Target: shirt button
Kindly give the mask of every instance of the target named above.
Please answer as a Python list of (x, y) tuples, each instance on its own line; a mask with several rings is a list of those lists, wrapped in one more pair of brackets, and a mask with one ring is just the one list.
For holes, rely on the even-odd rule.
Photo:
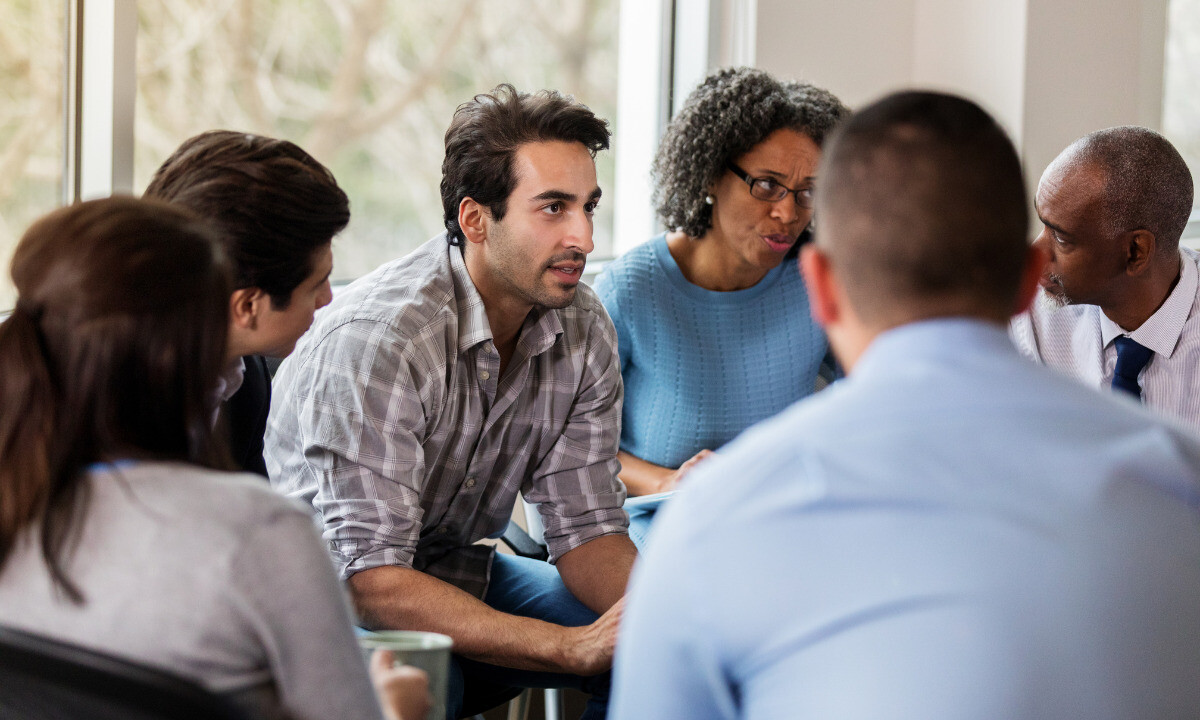
[(482, 371), (480, 374), (481, 379), (487, 381), (490, 377), (490, 373), (487, 371)]
[(468, 488), (473, 488), (476, 484), (476, 479), (473, 477), (468, 477), (465, 482), (465, 486)]
[(436, 529), (436, 533), (440, 535), (444, 535), (450, 532), (450, 528), (443, 526)]

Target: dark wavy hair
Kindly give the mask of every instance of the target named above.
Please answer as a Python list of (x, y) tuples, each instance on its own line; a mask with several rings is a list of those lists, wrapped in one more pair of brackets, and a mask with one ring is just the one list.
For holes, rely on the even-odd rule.
[(849, 111), (835, 96), (827, 91), (802, 82), (779, 80), (768, 73), (754, 68), (742, 67), (718, 70), (706, 78), (688, 97), (683, 108), (669, 125), (659, 147), (652, 169), (655, 183), (654, 199), (659, 217), (669, 229), (681, 231), (694, 238), (701, 238), (712, 226), (712, 207), (703, 201), (709, 189), (731, 161), (749, 151), (777, 130), (787, 128), (805, 134), (821, 147), (827, 135)]
[(234, 131), (214, 130), (187, 139), (157, 170), (143, 197), (169, 201), (184, 206), (215, 224), (235, 265), (235, 288), (258, 287), (269, 295), (272, 307), (279, 310), (287, 309), (293, 290), (313, 273), (315, 256), (350, 220), (349, 200), (329, 170), (301, 148), (288, 141)]
[(507, 210), (506, 202), (517, 182), (513, 169), (513, 159), (520, 145), (533, 142), (561, 141), (582, 143), (594, 158), (598, 152), (609, 147), (610, 133), (606, 122), (572, 97), (550, 90), (523, 94), (507, 83), (498, 86), (490, 93), (477, 95), (457, 108), (445, 136), (445, 155), (440, 186), (448, 243), (459, 246), (466, 240), (458, 223), (459, 205), (468, 196), (488, 209), (496, 220), (502, 220)]
[(224, 362), (231, 272), (215, 232), (192, 212), (164, 203), (122, 197), (80, 203), (55, 211), (32, 225), (15, 248), (10, 272), (19, 296), (13, 314), (0, 324), (0, 571), (25, 528), (40, 524), (40, 547), (55, 584), (77, 603), (83, 598), (64, 573), (63, 562), (77, 536), (87, 504), (85, 477), (89, 463), (125, 458), (186, 461), (216, 468), (228, 468), (227, 450), (212, 438), (210, 396)]

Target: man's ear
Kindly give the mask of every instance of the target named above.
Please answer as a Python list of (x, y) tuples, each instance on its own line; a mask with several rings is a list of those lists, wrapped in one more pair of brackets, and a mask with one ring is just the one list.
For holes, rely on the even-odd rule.
[(470, 197), (464, 197), (460, 203), (458, 214), (458, 220), (459, 226), (467, 241), (476, 244), (483, 242), (487, 236), (487, 222), (491, 216), (489, 211), (483, 206)]
[(1150, 266), (1157, 249), (1156, 236), (1150, 231), (1142, 229), (1127, 232), (1123, 234), (1120, 241), (1126, 253), (1126, 270), (1127, 274), (1136, 276), (1142, 274)]
[(1028, 249), (1018, 288), (1018, 292), (1015, 301), (1015, 306), (1012, 311), (1014, 315), (1022, 313), (1030, 307), (1038, 291), (1042, 275), (1049, 260), (1048, 254), (1041, 246), (1031, 245)]
[(837, 279), (833, 276), (831, 263), (827, 255), (813, 243), (808, 243), (801, 248), (799, 257), (800, 269), (805, 281), (812, 315), (819, 325), (826, 327), (837, 322), (841, 314), (841, 309), (839, 304)]
[(265, 303), (269, 302), (269, 297), (262, 289), (254, 287), (236, 289), (230, 296), (230, 320), (232, 327), (243, 330), (256, 330), (258, 318), (265, 308)]

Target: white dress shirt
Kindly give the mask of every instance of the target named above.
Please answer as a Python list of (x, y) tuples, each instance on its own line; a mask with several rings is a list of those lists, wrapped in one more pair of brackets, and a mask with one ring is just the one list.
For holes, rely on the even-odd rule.
[(1175, 418), (1195, 429), (1200, 429), (1200, 272), (1200, 254), (1181, 247), (1181, 275), (1171, 293), (1155, 313), (1137, 329), (1127, 332), (1112, 321), (1095, 305), (1059, 305), (1041, 292), (1030, 311), (1014, 317), (1009, 331), (1021, 353), (1097, 388), (1110, 388), (1116, 362), (1115, 338), (1124, 334), (1153, 351), (1154, 355), (1139, 376), (1143, 402), (1164, 415)]

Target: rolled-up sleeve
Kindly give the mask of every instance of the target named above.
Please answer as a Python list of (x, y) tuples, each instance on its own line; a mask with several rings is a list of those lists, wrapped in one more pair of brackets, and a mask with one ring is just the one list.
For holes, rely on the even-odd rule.
[(545, 538), (552, 563), (569, 551), (603, 535), (627, 533), (628, 517), (622, 506), (626, 496), (625, 488), (617, 477), (619, 466), (616, 456), (620, 434), (620, 421), (623, 387), (616, 347), (616, 335), (611, 321), (597, 303), (598, 312), (589, 329), (582, 357), (583, 363), (581, 380), (570, 415), (561, 434), (548, 454), (535, 470), (528, 486), (522, 490), (526, 500), (537, 504), (545, 526)]
[(303, 456), (302, 471), (312, 475), (316, 490), (311, 502), (322, 521), (323, 536), (343, 579), (360, 571), (384, 565), (412, 567), (422, 524), (421, 494), (425, 478), (424, 453), (419, 439), (426, 421), (420, 379), (430, 375), (414, 365), (421, 361), (409, 351), (411, 344), (400, 342), (393, 328), (384, 323), (358, 320), (339, 326), (325, 338), (305, 360), (291, 383)]

